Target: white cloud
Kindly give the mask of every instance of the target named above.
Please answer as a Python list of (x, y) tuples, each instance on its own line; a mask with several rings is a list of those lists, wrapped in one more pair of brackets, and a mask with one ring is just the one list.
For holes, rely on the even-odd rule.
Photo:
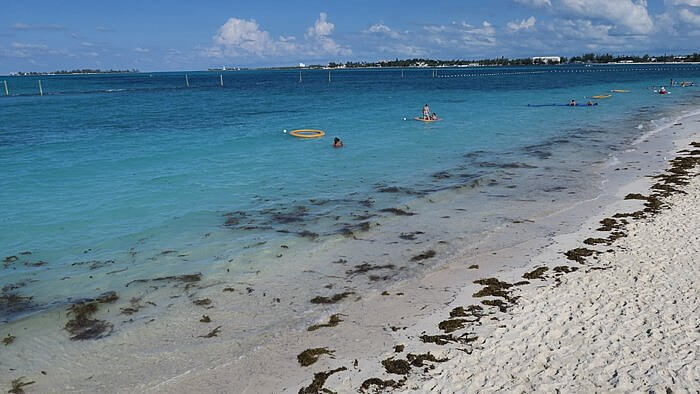
[(395, 39), (401, 38), (401, 34), (393, 30), (386, 25), (381, 22), (373, 25), (369, 27), (366, 31), (368, 33), (383, 34)]
[(621, 26), (633, 33), (642, 34), (650, 33), (654, 27), (653, 22), (648, 13), (646, 0), (638, 0), (635, 2), (628, 0), (560, 0), (560, 5), (566, 10), (582, 17), (604, 20), (612, 23), (617, 27)]
[(519, 22), (508, 22), (507, 25), (508, 29), (512, 31), (527, 30), (531, 29), (535, 26), (536, 20), (535, 16), (530, 16), (530, 17)]
[(318, 19), (313, 26), (308, 28), (307, 33), (307, 37), (325, 37), (330, 36), (334, 28), (334, 24), (327, 21), (327, 15), (325, 12), (321, 12)]
[(330, 36), (334, 28), (334, 24), (328, 22), (326, 12), (321, 12), (313, 27), (307, 28), (306, 38), (312, 41), (310, 49), (311, 54), (318, 55), (324, 54), (335, 55), (348, 55), (352, 53), (351, 50), (340, 45), (334, 40)]
[(305, 41), (298, 42), (295, 36), (281, 36), (275, 39), (266, 31), (262, 29), (255, 20), (247, 20), (230, 17), (227, 22), (218, 29), (217, 33), (213, 38), (214, 46), (210, 48), (204, 48), (200, 52), (203, 56), (219, 58), (224, 57), (240, 57), (248, 55), (254, 55), (259, 57), (297, 55), (313, 56), (332, 55), (345, 55), (350, 54), (351, 50), (337, 43), (331, 36), (335, 26), (328, 21), (327, 13), (320, 13), (318, 20), (305, 33)]
[(44, 44), (36, 44), (24, 43), (14, 42), (10, 46), (14, 49), (19, 49), (40, 50), (44, 50), (49, 48)]
[(687, 6), (700, 7), (700, 0), (666, 0), (666, 3), (672, 5), (679, 6)]
[(227, 22), (221, 26), (213, 39), (216, 44), (233, 51), (240, 49), (246, 52), (261, 56), (275, 53), (275, 44), (267, 31), (260, 30), (259, 26), (255, 20), (247, 20), (235, 18), (229, 18)]
[(534, 7), (547, 7), (552, 5), (550, 0), (515, 0), (516, 3), (518, 3)]
[(700, 15), (686, 9), (681, 9), (679, 12), (679, 17), (683, 22), (700, 28)]

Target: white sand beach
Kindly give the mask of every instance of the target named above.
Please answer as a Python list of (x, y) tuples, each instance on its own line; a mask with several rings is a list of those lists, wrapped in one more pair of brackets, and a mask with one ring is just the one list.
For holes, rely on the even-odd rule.
[(452, 350), (436, 355), (450, 359), (441, 364), (424, 379), (410, 380), (404, 390), (411, 392), (555, 392), (696, 392), (700, 387), (700, 299), (698, 255), (700, 250), (700, 179), (696, 175), (684, 190), (689, 194), (676, 194), (667, 201), (671, 207), (650, 220), (631, 223), (627, 228), (628, 236), (618, 241), (612, 252), (602, 254), (593, 262), (588, 262), (577, 271), (561, 276), (555, 285), (551, 280), (518, 293), (521, 297), (508, 318), (498, 321), (494, 332), (473, 344), (474, 350), (472, 354)]

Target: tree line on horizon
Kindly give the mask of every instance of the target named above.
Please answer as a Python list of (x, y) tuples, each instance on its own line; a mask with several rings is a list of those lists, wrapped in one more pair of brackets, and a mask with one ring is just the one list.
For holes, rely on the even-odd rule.
[(140, 71), (136, 69), (117, 70), (109, 69), (111, 70), (91, 69), (77, 69), (73, 70), (62, 70), (51, 72), (33, 72), (35, 71), (28, 72), (20, 71), (15, 74), (21, 76), (27, 76), (50, 75), (80, 74), (94, 74), (117, 73), (137, 73)]
[[(421, 58), (388, 60), (375, 62), (351, 62), (341, 63), (329, 62), (327, 67), (332, 68), (395, 67), (416, 67), (420, 66), (433, 67), (444, 66), (448, 67), (474, 65), (489, 66), (529, 65), (548, 64), (604, 63), (633, 62), (700, 62), (700, 53), (695, 53), (688, 55), (673, 55), (651, 56), (647, 54), (642, 56), (630, 55), (622, 55), (614, 56), (608, 53), (604, 54), (585, 53), (579, 56), (568, 57), (560, 57), (560, 62), (548, 62), (534, 58), (508, 58), (504, 57), (473, 60), (440, 60)], [(309, 68), (321, 68), (327, 66), (317, 65), (310, 65)]]

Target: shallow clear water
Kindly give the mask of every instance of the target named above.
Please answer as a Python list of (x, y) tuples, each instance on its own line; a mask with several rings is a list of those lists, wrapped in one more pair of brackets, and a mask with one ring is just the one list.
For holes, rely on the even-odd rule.
[[(45, 96), (37, 96), (38, 77), (6, 77), (12, 96), (0, 98), (0, 258), (5, 259), (0, 285), (5, 295), (15, 292), (33, 297), (31, 310), (95, 294), (96, 289), (121, 288), (132, 279), (196, 272), (210, 273), (224, 261), (234, 272), (285, 264), (277, 270), (293, 276), (298, 270), (290, 259), (279, 260), (270, 245), (305, 243), (314, 245), (362, 231), (363, 223), (375, 226), (394, 217), (381, 209), (413, 204), (417, 213), (421, 209), (416, 200), (465, 185), (502, 187), (459, 201), (479, 218), (479, 212), (517, 210), (517, 199), (545, 201), (544, 191), (589, 191), (594, 170), (579, 168), (603, 161), (617, 148), (646, 131), (633, 126), (657, 119), (685, 104), (698, 101), (698, 87), (668, 89), (673, 93), (664, 97), (653, 92), (654, 86), (668, 85), (668, 79), (700, 81), (700, 65), (440, 69), (434, 79), (431, 70), (390, 70), (348, 70), (327, 72), (303, 70), (301, 83), (298, 71), (243, 71), (223, 73), (224, 87), (219, 86), (219, 73), (189, 73), (190, 88), (185, 88), (185, 73), (65, 76), (40, 77)], [(588, 100), (591, 95), (608, 94), (611, 89), (627, 89), (631, 92), (615, 94), (593, 107), (527, 106)], [(297, 140), (282, 131), (300, 128), (325, 129), (324, 139)], [(428, 124), (411, 120), (427, 102), (443, 120)], [(468, 224), (476, 231), (499, 224), (491, 219)], [(23, 312), (3, 306), (3, 321)], [(346, 147), (334, 150), (330, 143), (335, 135), (343, 139)], [(517, 188), (519, 195), (503, 193)]]

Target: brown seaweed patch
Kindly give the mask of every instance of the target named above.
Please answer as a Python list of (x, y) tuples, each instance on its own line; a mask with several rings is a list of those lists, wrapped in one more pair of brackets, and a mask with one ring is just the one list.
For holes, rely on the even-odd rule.
[(471, 265), (467, 268), (470, 269), (479, 269), (479, 265), (478, 264), (474, 264), (472, 265)]
[(19, 313), (28, 310), (33, 306), (32, 302), (33, 296), (23, 296), (17, 293), (7, 291), (3, 287), (3, 291), (0, 295), (0, 315), (9, 315)]
[(23, 387), (28, 386), (35, 383), (35, 381), (25, 382), (22, 381), (26, 378), (24, 377), (20, 377), (20, 378), (12, 380), (11, 383), (11, 388), (8, 392), (8, 393), (13, 394), (24, 394), (24, 390)]
[(107, 321), (90, 318), (98, 311), (99, 306), (97, 300), (85, 303), (77, 303), (68, 308), (68, 314), (74, 317), (66, 323), (64, 327), (71, 335), (70, 340), (77, 340), (100, 339), (112, 333), (113, 325)]
[(567, 259), (575, 261), (581, 264), (585, 264), (585, 257), (589, 257), (598, 252), (590, 249), (584, 248), (577, 248), (570, 250), (565, 253)]
[(491, 296), (496, 297), (501, 297), (506, 299), (510, 302), (514, 301), (509, 297), (509, 293), (507, 290), (514, 286), (509, 283), (501, 281), (495, 278), (486, 278), (474, 281), (475, 285), (476, 284), (487, 286), (472, 295), (476, 298)]
[(217, 337), (220, 332), (220, 330), (222, 326), (218, 326), (208, 333), (207, 334), (198, 336), (200, 338), (208, 338)]
[(584, 244), (590, 245), (607, 244), (608, 242), (608, 240), (603, 238), (594, 238), (590, 237), (592, 238), (588, 238), (583, 241)]
[(304, 351), (297, 356), (297, 359), (300, 365), (304, 367), (309, 366), (313, 364), (318, 360), (320, 356), (325, 354), (332, 355), (334, 352), (325, 348), (311, 348), (313, 349), (308, 349)]
[(407, 356), (408, 361), (415, 367), (423, 367), (425, 361), (428, 361), (436, 363), (441, 363), (449, 360), (446, 358), (439, 359), (435, 357), (435, 356), (428, 352), (429, 353), (415, 355), (410, 353)]
[(164, 281), (169, 282), (173, 282), (192, 283), (200, 281), (202, 277), (202, 273), (198, 273), (194, 274), (190, 274), (175, 276), (169, 276), (150, 279), (139, 279), (128, 282), (125, 287), (127, 287), (134, 283), (163, 282)]
[(465, 333), (457, 337), (450, 334), (436, 335), (425, 335), (420, 336), (420, 340), (425, 343), (433, 343), (442, 346), (451, 343), (469, 344), (470, 343), (477, 340), (479, 338), (476, 336), (469, 336), (474, 334)]
[(539, 279), (544, 280), (543, 274), (549, 270), (549, 268), (547, 267), (539, 267), (534, 270), (530, 272), (524, 274), (522, 278), (530, 280)]
[(469, 322), (468, 320), (464, 319), (451, 319), (440, 322), (438, 326), (439, 329), (446, 333), (451, 333), (460, 329), (464, 328), (465, 324)]
[(2, 343), (3, 342), (5, 346), (7, 346), (14, 342), (14, 341), (16, 338), (16, 336), (14, 336), (8, 333), (6, 337), (2, 339)]
[(558, 266), (553, 269), (553, 270), (555, 273), (566, 274), (577, 271), (578, 269), (578, 267), (568, 266)]
[(434, 250), (429, 250), (412, 257), (409, 261), (420, 261), (432, 258), (437, 254)]
[(601, 227), (596, 230), (598, 231), (611, 231), (615, 229), (619, 229), (621, 226), (616, 219), (610, 218), (606, 218), (600, 221)]
[(211, 304), (212, 303), (211, 299), (207, 298), (205, 298), (203, 299), (193, 300), (193, 303), (198, 306), (207, 306)]
[(329, 322), (324, 324), (316, 324), (311, 326), (307, 328), (307, 331), (314, 331), (321, 328), (330, 327), (334, 327), (338, 325), (339, 323), (343, 321), (340, 317), (342, 315), (338, 314), (334, 314), (329, 317)]
[(407, 360), (399, 359), (394, 360), (392, 356), (391, 358), (386, 359), (381, 362), (387, 372), (394, 374), (405, 375), (409, 373), (411, 368), (410, 364)]
[(318, 304), (333, 304), (338, 302), (344, 299), (350, 295), (354, 294), (354, 292), (342, 292), (344, 293), (339, 293), (329, 297), (318, 296), (310, 300), (311, 303)]
[(394, 352), (399, 353), (403, 352), (405, 347), (404, 345), (396, 345), (394, 348)]
[(381, 209), (380, 212), (384, 212), (391, 213), (398, 216), (411, 216), (415, 215), (415, 213), (398, 208), (384, 208), (386, 209)]
[(480, 302), (485, 305), (497, 307), (499, 311), (503, 313), (507, 312), (508, 304), (503, 301), (499, 300), (484, 300)]
[(202, 315), (202, 317), (199, 321), (203, 323), (209, 323), (211, 322), (211, 318), (207, 315)]
[(405, 382), (404, 379), (397, 381), (391, 379), (389, 380), (384, 380), (377, 378), (370, 378), (361, 383), (360, 391), (364, 393), (365, 391), (369, 389), (373, 386), (377, 386), (376, 388), (376, 392), (383, 391), (388, 388), (398, 388), (403, 386)]
[(354, 269), (345, 271), (347, 275), (352, 275), (364, 273), (375, 270), (386, 269), (395, 269), (395, 264), (379, 265), (372, 265), (368, 263), (364, 263), (355, 267)]
[(323, 389), (323, 387), (327, 379), (332, 375), (339, 372), (347, 370), (347, 367), (340, 367), (335, 369), (323, 372), (315, 373), (312, 383), (308, 386), (301, 388), (298, 393), (301, 394), (317, 394), (322, 391), (327, 393), (331, 391)]

